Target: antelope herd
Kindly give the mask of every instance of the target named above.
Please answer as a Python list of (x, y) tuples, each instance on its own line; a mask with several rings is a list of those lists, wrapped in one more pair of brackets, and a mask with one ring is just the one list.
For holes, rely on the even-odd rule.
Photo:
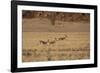
[(51, 41), (48, 39), (47, 41), (41, 40), (39, 40), (40, 44), (46, 45), (50, 45), (54, 44), (58, 41), (64, 40), (69, 37), (66, 35), (64, 37), (56, 38), (55, 37), (53, 41)]

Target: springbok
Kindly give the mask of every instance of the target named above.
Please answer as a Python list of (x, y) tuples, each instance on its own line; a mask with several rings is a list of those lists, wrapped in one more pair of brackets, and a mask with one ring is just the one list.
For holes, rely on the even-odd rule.
[(69, 36), (65, 35), (65, 36), (57, 39), (62, 40), (63, 40), (67, 38)]
[(50, 40), (45, 41), (41, 40), (39, 41), (41, 45), (42, 42), (43, 45), (47, 45), (49, 41)]

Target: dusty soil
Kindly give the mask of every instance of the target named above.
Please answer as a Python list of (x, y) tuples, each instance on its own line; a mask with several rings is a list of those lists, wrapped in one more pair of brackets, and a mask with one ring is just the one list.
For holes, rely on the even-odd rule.
[(23, 27), (22, 25), (23, 29), (23, 34), (21, 35), (23, 35), (22, 39), (23, 43), (21, 44), (23, 44), (22, 51), (23, 49), (22, 54), (22, 58), (23, 62), (27, 62), (44, 61), (48, 61), (65, 60), (74, 60), (85, 59), (89, 59), (90, 57), (90, 34), (89, 29), (90, 31), (90, 26), (89, 22), (83, 22), (85, 21), (77, 22), (70, 22), (58, 21), (57, 19), (55, 25), (52, 25), (50, 20), (45, 18), (33, 18), (31, 19), (23, 19)]

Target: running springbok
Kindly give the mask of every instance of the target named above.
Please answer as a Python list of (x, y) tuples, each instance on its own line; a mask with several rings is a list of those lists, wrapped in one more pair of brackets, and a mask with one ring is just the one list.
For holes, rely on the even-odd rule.
[(67, 38), (69, 36), (66, 35), (63, 37), (58, 38), (58, 40), (63, 40)]
[(41, 40), (40, 41), (39, 40), (40, 44), (47, 45), (49, 41), (50, 40), (45, 41)]

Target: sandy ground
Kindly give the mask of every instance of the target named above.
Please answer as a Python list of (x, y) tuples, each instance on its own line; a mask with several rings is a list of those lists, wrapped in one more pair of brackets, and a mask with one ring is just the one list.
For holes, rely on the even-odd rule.
[(49, 19), (41, 18), (34, 18), (30, 19), (23, 19), (23, 23), (22, 21), (23, 25), (23, 31), (26, 32), (89, 32), (90, 31), (89, 27), (90, 29), (90, 23), (88, 22), (81, 22), (83, 21), (79, 22), (64, 22), (56, 20), (55, 23), (55, 25), (52, 25), (51, 21)]
[[(23, 43), (22, 54), (23, 52), (22, 58), (23, 62), (27, 62), (42, 61), (47, 61), (64, 60), (70, 60), (85, 59), (89, 59), (90, 57), (90, 46), (89, 48), (90, 41), (89, 26), (90, 28), (89, 23), (83, 22), (66, 22), (56, 21), (56, 23), (55, 25), (51, 25), (51, 22), (47, 19), (36, 18), (34, 19), (23, 19), (23, 35), (22, 39)], [(54, 43), (49, 43), (52, 42), (53, 42), (54, 40)], [(64, 38), (63, 40), (60, 38)], [(46, 42), (46, 44), (43, 43), (44, 42)], [(43, 41), (42, 43), (40, 41)], [(67, 36), (66, 38), (64, 37)]]

